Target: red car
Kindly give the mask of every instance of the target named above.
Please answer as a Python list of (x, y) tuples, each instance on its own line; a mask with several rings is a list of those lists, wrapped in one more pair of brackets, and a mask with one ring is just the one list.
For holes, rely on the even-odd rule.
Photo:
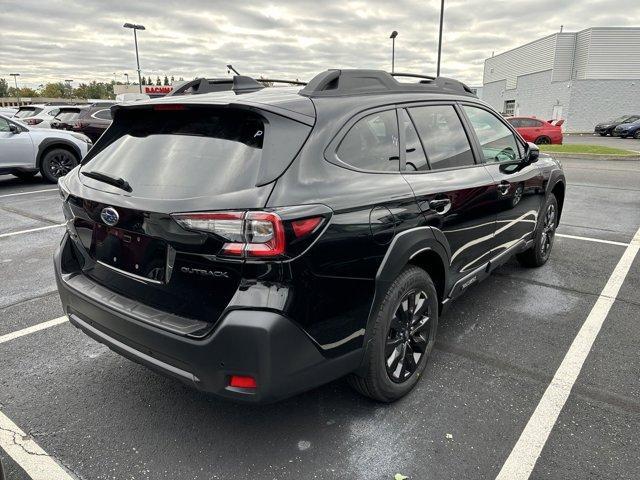
[(554, 120), (545, 121), (532, 117), (511, 117), (506, 119), (527, 142), (532, 142), (536, 144), (563, 144), (563, 135), (561, 127), (565, 120), (552, 121)]

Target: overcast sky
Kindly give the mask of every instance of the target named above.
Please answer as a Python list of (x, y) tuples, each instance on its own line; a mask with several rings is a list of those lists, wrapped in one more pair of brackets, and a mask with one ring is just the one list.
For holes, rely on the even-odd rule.
[[(138, 36), (143, 75), (172, 75), (185, 77), (226, 75), (225, 65), (230, 62), (243, 74), (308, 79), (323, 69), (352, 67), (390, 69), (391, 41), (388, 37), (392, 29), (400, 32), (396, 41), (396, 71), (434, 74), (437, 54), (438, 19), (440, 0), (336, 1), (330, 0), (306, 0), (266, 1), (238, 0), (231, 2), (207, 0), (152, 1), (56, 0), (0, 0), (0, 76), (10, 80), (8, 73), (19, 72), (21, 85), (36, 86), (41, 83), (69, 79), (110, 81), (115, 73), (122, 82), (126, 71), (132, 80), (136, 74), (132, 31), (122, 28), (124, 21), (144, 24), (147, 29)], [(564, 25), (565, 31), (576, 31), (592, 26), (640, 26), (640, 0), (446, 0), (442, 74), (457, 78), (473, 85), (481, 84), (484, 58), (554, 32)]]

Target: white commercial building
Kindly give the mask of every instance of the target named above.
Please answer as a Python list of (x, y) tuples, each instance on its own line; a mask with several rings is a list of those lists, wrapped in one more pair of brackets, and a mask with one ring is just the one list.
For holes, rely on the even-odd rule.
[(640, 27), (627, 28), (591, 28), (576, 32), (564, 32), (556, 33), (494, 56), (485, 60), (482, 94), (482, 99), (504, 114), (534, 116), (544, 120), (565, 118), (564, 131), (569, 132), (591, 132), (596, 123), (625, 114), (640, 114)]

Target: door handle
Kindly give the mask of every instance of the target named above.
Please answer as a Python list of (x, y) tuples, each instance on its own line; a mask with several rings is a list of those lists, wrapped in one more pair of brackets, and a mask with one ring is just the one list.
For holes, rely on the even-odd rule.
[(451, 208), (451, 200), (448, 198), (443, 198), (439, 199), (434, 199), (429, 202), (429, 207), (437, 213), (442, 215), (448, 212)]
[(498, 191), (502, 194), (500, 195), (506, 195), (509, 191), (511, 186), (509, 182), (503, 181), (497, 185), (497, 187)]

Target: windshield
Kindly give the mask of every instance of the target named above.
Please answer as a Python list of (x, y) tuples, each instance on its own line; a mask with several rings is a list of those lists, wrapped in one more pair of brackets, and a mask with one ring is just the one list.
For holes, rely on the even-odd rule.
[(14, 115), (14, 117), (19, 118), (26, 118), (34, 116), (38, 114), (43, 110), (42, 108), (34, 107), (21, 107), (18, 112)]

